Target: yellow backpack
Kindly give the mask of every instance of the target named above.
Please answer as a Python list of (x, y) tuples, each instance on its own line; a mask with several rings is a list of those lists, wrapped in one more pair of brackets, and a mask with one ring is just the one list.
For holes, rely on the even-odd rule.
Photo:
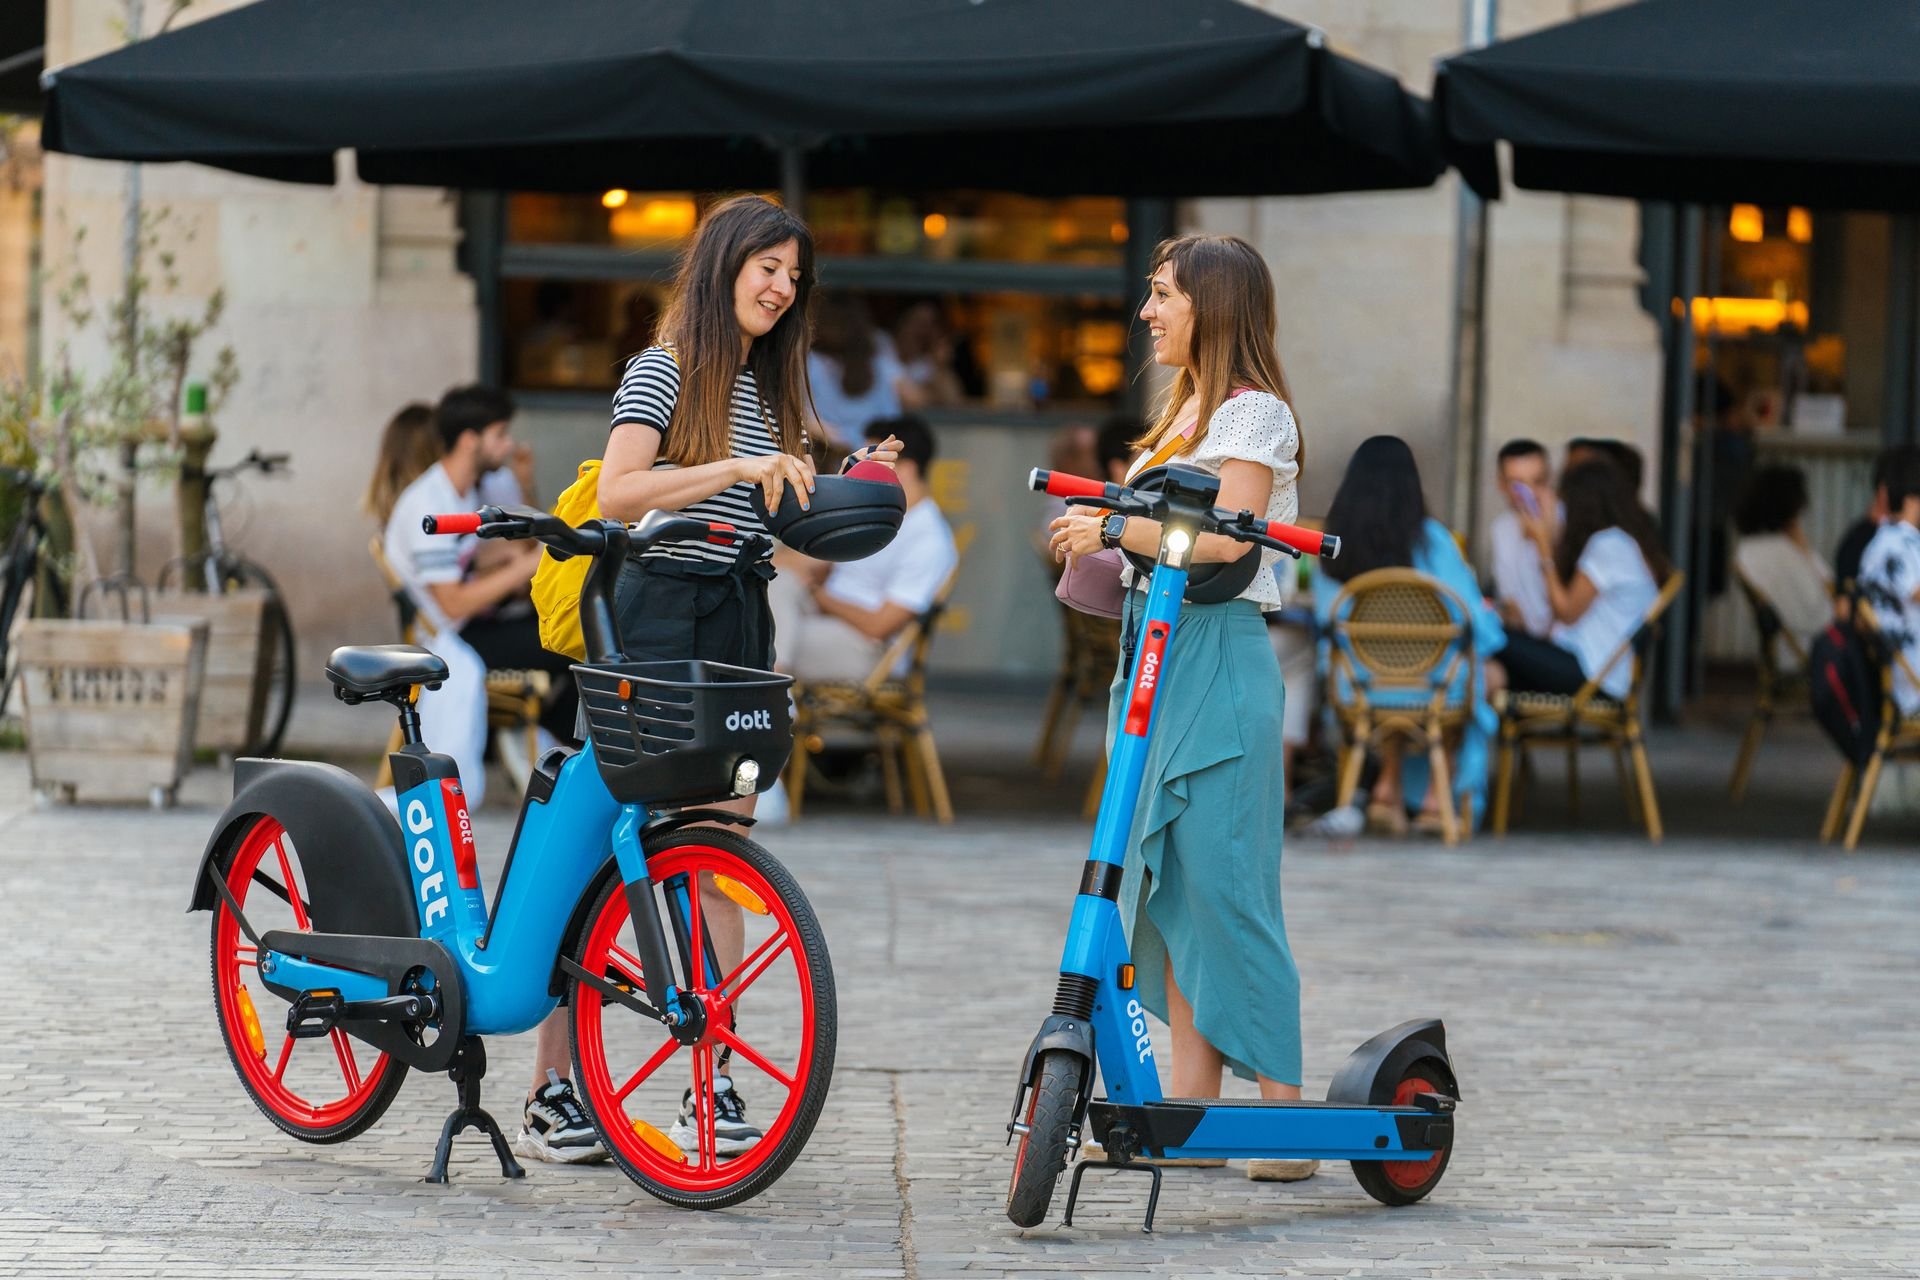
[[(574, 556), (561, 562), (545, 549), (530, 585), (530, 595), (537, 613), (541, 645), (549, 651), (584, 662), (586, 655), (578, 603), (592, 557)], [(574, 527), (601, 516), (597, 498), (598, 474), (603, 462), (599, 459), (588, 459), (579, 465), (576, 480), (561, 493), (551, 512)], [(662, 346), (677, 365), (677, 355), (671, 347)]]
[[(574, 556), (561, 562), (548, 551), (544, 551), (530, 585), (531, 598), (538, 616), (540, 642), (545, 649), (580, 661), (585, 659), (585, 647), (579, 612), (579, 600), (587, 572), (593, 561), (589, 556)], [(598, 458), (581, 462), (576, 480), (562, 492), (553, 507), (553, 514), (576, 526), (600, 515), (597, 499), (598, 473), (602, 464)]]

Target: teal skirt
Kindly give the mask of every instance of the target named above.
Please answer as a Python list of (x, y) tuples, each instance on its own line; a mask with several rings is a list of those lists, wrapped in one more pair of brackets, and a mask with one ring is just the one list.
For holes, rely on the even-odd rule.
[[(1169, 645), (1143, 783), (1131, 831), (1118, 903), (1136, 967), (1137, 995), (1144, 1008), (1166, 1021), (1168, 1009), (1165, 970), (1168, 958), (1200, 1032), (1238, 1076), (1298, 1085), (1302, 1079), (1298, 974), (1286, 939), (1281, 894), (1284, 788), (1282, 737), (1285, 689), (1261, 611), (1251, 600), (1185, 607)], [(1109, 697), (1109, 746), (1126, 713), (1127, 673), (1124, 654)], [(1129, 590), (1123, 627), (1136, 636), (1146, 596)]]

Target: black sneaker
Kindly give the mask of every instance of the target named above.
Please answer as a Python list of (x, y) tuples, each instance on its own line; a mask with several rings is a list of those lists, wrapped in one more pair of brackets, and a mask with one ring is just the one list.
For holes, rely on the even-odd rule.
[(607, 1160), (609, 1153), (585, 1113), (569, 1081), (562, 1079), (554, 1069), (548, 1069), (548, 1084), (541, 1087), (526, 1105), (522, 1126), (514, 1142), (515, 1150), (524, 1157), (557, 1163), (585, 1163)]
[[(736, 1092), (729, 1076), (717, 1073), (714, 1077), (715, 1141), (717, 1156), (736, 1156), (749, 1150), (763, 1137), (762, 1131), (745, 1120), (744, 1103)], [(694, 1112), (693, 1094), (690, 1087), (684, 1093), (679, 1115), (667, 1136), (683, 1150), (696, 1156), (700, 1149), (699, 1134)]]

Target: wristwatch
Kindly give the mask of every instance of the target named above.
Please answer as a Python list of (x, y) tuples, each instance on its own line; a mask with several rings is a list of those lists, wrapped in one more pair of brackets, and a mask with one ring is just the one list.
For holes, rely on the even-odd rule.
[(1107, 516), (1101, 525), (1100, 542), (1103, 547), (1109, 549), (1117, 548), (1121, 544), (1128, 516), (1116, 513)]

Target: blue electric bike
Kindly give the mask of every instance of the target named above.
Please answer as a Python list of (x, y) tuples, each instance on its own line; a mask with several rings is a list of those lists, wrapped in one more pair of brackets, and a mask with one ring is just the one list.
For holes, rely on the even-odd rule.
[[(427, 531), (539, 540), (560, 557), (592, 556), (580, 601), (588, 661), (574, 668), (591, 735), (584, 749), (549, 751), (534, 770), (491, 909), (478, 879), (473, 831), (454, 761), (423, 744), (414, 697), (448, 678), (444, 660), (414, 646), (346, 647), (334, 652), (326, 674), (345, 703), (384, 702), (397, 709), (406, 745), (390, 756), (401, 823), (375, 794), (342, 769), (317, 762), (238, 760), (233, 801), (219, 819), (203, 857), (190, 908), (212, 910), (212, 982), (221, 1031), (242, 1086), (270, 1121), (298, 1140), (340, 1142), (364, 1132), (390, 1105), (410, 1068), (448, 1071), (459, 1090), (427, 1179), (443, 1183), (454, 1136), (468, 1126), (488, 1134), (507, 1177), (522, 1176), (503, 1135), (478, 1102), (486, 1036), (526, 1032), (567, 999), (576, 1088), (615, 1162), (647, 1192), (678, 1206), (711, 1210), (757, 1195), (781, 1175), (806, 1144), (827, 1095), (835, 1053), (836, 999), (825, 939), (805, 896), (781, 863), (738, 832), (753, 820), (696, 805), (764, 791), (779, 775), (792, 743), (788, 677), (705, 662), (625, 662), (613, 616), (613, 583), (627, 556), (669, 539), (735, 540), (732, 528), (660, 512), (633, 526), (598, 519), (577, 527), (529, 509), (488, 507), (476, 513), (427, 518)], [(726, 1075), (764, 1134), (745, 1150), (716, 1136), (716, 1077)]]
[[(1161, 1170), (1144, 1160), (1191, 1157), (1346, 1160), (1369, 1195), (1390, 1206), (1417, 1202), (1436, 1186), (1449, 1162), (1458, 1089), (1440, 1020), (1409, 1020), (1358, 1047), (1335, 1076), (1325, 1102), (1163, 1098), (1143, 1009), (1133, 996), (1134, 973), (1117, 906), (1126, 847), (1142, 783), (1161, 675), (1179, 652), (1168, 645), (1176, 633), (1195, 538), (1206, 532), (1295, 555), (1337, 556), (1338, 538), (1217, 508), (1218, 479), (1194, 468), (1166, 467), (1158, 486), (1130, 488), (1043, 471), (1032, 472), (1030, 486), (1074, 504), (1095, 505), (1161, 522), (1162, 536), (1130, 678), (1125, 720), (1116, 732), (1090, 852), (1070, 919), (1054, 1005), (1027, 1053), (1008, 1129), (1018, 1146), (1006, 1208), (1012, 1222), (1027, 1228), (1044, 1221), (1058, 1179), (1087, 1122), (1107, 1154), (1104, 1162), (1080, 1162), (1072, 1181), (1064, 1223), (1070, 1225), (1081, 1178), (1088, 1168), (1145, 1169), (1152, 1177), (1144, 1228), (1151, 1232)], [(1105, 1098), (1093, 1100), (1096, 1075), (1104, 1076)]]

